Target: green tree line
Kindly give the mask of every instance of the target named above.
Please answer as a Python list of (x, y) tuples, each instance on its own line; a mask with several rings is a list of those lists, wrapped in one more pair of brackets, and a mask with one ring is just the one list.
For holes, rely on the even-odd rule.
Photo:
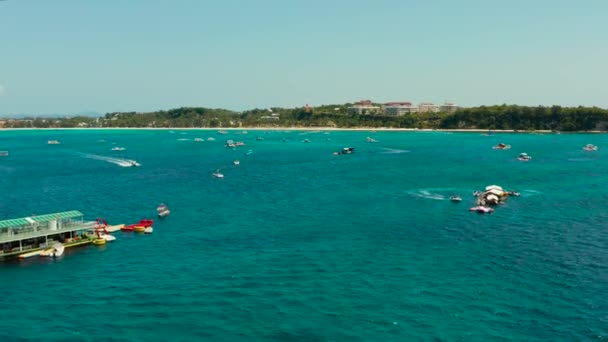
[(10, 128), (130, 127), (235, 127), (332, 127), (345, 128), (366, 127), (452, 129), (486, 129), (541, 130), (570, 131), (608, 130), (608, 110), (595, 107), (563, 107), (557, 106), (545, 107), (541, 106), (535, 107), (511, 105), (483, 106), (460, 109), (453, 113), (414, 113), (396, 117), (377, 114), (367, 115), (349, 114), (348, 109), (351, 103), (311, 107), (255, 109), (239, 112), (227, 110), (198, 107), (188, 107), (144, 113), (128, 112), (107, 113), (102, 118), (81, 117), (59, 118), (29, 118), (17, 120), (6, 120), (3, 127)]

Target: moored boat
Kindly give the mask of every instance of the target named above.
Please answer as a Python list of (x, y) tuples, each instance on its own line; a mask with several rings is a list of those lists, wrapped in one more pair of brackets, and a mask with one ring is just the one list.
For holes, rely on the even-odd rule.
[(344, 148), (338, 153), (343, 154), (350, 154), (354, 153), (355, 148), (351, 147), (346, 147)]
[(120, 147), (114, 147), (110, 149), (113, 151), (122, 151), (126, 150), (126, 148)]
[(144, 229), (144, 233), (146, 234), (150, 234), (153, 233), (153, 227), (149, 226), (151, 227), (147, 227)]
[(240, 165), (240, 161), (238, 160), (234, 160), (233, 163), (235, 166), (239, 166)]
[(194, 141), (197, 142), (202, 142), (205, 140), (202, 138), (194, 138)]
[(136, 232), (144, 232), (146, 228), (145, 226), (141, 225), (135, 225), (133, 231)]
[(57, 140), (48, 140), (47, 144), (52, 145), (57, 145), (61, 143)]
[(92, 243), (95, 245), (105, 245), (107, 243), (106, 239), (99, 237), (95, 239), (94, 239)]
[(9, 152), (7, 151), (0, 151), (0, 157), (4, 156), (8, 156), (9, 154)]
[(368, 143), (375, 143), (378, 141), (370, 137), (367, 137), (366, 140)]
[(472, 211), (480, 213), (490, 213), (494, 212), (494, 209), (489, 207), (483, 206), (479, 205), (481, 206), (476, 206), (469, 209), (469, 211)]
[(223, 179), (224, 177), (224, 176), (219, 170), (215, 170), (217, 171), (212, 174), (214, 176), (212, 177)]

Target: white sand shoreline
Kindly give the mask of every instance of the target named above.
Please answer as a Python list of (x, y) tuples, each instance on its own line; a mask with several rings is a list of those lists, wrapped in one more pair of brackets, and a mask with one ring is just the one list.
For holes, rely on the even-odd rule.
[[(156, 130), (171, 131), (169, 130), (190, 131), (370, 131), (368, 132), (381, 131), (410, 132), (449, 132), (472, 133), (486, 133), (490, 132), (495, 133), (554, 133), (550, 130), (536, 130), (532, 131), (514, 130), (499, 130), (477, 129), (427, 129), (405, 128), (370, 127), (360, 128), (311, 127), (242, 127), (236, 128), (232, 127), (228, 128), (220, 127), (215, 128), (201, 127), (170, 127), (168, 128), (160, 127), (90, 127), (77, 127), (73, 128), (0, 128), (0, 132), (5, 131), (38, 131), (83, 130)], [(562, 132), (559, 133), (608, 133), (604, 131), (584, 131)]]

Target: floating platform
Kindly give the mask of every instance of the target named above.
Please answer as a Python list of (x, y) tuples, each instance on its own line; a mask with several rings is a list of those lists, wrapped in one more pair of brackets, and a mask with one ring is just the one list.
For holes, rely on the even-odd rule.
[(117, 225), (110, 225), (105, 228), (105, 230), (109, 233), (110, 233), (114, 232), (119, 231), (125, 226), (124, 224), (121, 224)]
[(30, 257), (38, 256), (41, 254), (42, 250), (41, 248), (40, 250), (38, 250), (22, 254), (21, 253), (18, 257), (21, 259), (32, 258)]

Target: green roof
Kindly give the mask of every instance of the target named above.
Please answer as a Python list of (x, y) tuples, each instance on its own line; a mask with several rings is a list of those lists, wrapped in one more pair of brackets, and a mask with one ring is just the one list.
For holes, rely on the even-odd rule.
[(18, 228), (21, 226), (29, 225), (34, 222), (38, 223), (42, 223), (57, 219), (65, 219), (84, 216), (81, 212), (75, 210), (71, 211), (37, 216), (34, 216), (23, 218), (12, 219), (0, 221), (0, 228), (9, 228), (11, 227)]

